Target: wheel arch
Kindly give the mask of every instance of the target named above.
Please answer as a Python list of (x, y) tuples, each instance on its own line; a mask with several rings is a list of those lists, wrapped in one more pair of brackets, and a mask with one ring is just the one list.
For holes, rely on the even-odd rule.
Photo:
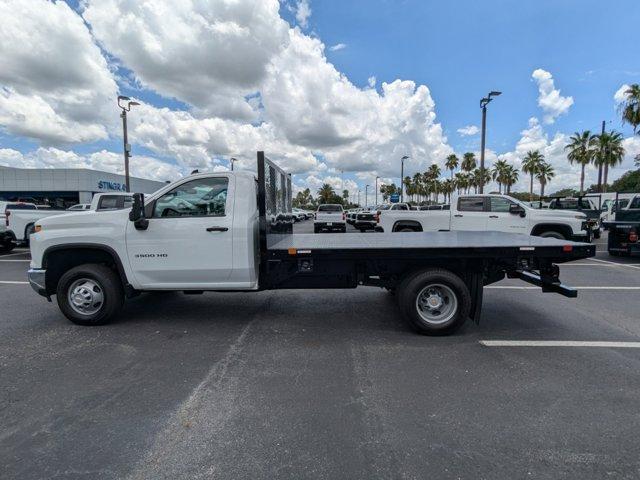
[(423, 231), (422, 225), (420, 222), (413, 220), (399, 220), (394, 223), (392, 230), (392, 232), (397, 232), (401, 229), (406, 228), (410, 228), (418, 233)]
[(565, 239), (570, 239), (573, 235), (572, 229), (569, 225), (558, 223), (541, 223), (543, 224), (538, 224), (531, 230), (531, 235), (536, 236), (541, 234), (545, 232), (552, 231), (557, 232), (565, 236)]
[(84, 243), (80, 244), (69, 244), (53, 246), (46, 249), (43, 255), (42, 268), (47, 270), (46, 279), (46, 287), (47, 293), (51, 294), (55, 293), (58, 281), (66, 271), (77, 266), (89, 263), (103, 264), (115, 270), (120, 278), (122, 284), (126, 291), (132, 290), (128, 281), (124, 267), (119, 255), (114, 249), (108, 246), (97, 244)]

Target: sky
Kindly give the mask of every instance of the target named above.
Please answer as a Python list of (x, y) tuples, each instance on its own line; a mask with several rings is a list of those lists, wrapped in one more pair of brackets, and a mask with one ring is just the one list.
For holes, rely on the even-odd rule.
[[(623, 134), (627, 153), (621, 166), (611, 171), (611, 180), (633, 167), (633, 157), (640, 152), (640, 137), (621, 122), (617, 108), (626, 84), (640, 83), (640, 57), (632, 37), (640, 18), (640, 4), (635, 0), (620, 0), (606, 6), (596, 0), (542, 0), (517, 2), (502, 0), (440, 2), (412, 0), (199, 0), (187, 1), (151, 0), (136, 2), (129, 0), (0, 0), (0, 165), (49, 168), (80, 167), (122, 172), (122, 126), (115, 98), (121, 93), (141, 103), (129, 113), (129, 139), (132, 146), (132, 174), (149, 178), (171, 181), (195, 169), (219, 171), (228, 168), (230, 157), (237, 158), (236, 168), (255, 170), (255, 151), (262, 150), (292, 173), (296, 189), (310, 188), (314, 192), (324, 183), (355, 193), (380, 177), (380, 183), (399, 182), (400, 158), (406, 154), (405, 175), (425, 171), (433, 162), (443, 167), (446, 155), (470, 151), (479, 156), (480, 99), (493, 89), (504, 92), (488, 106), (487, 164), (501, 158), (518, 168), (526, 151), (539, 149), (557, 171), (546, 191), (579, 186), (579, 168), (568, 163), (564, 149), (572, 132), (587, 129), (598, 133), (602, 122)], [(518, 191), (528, 189), (528, 180), (521, 173)], [(596, 170), (587, 170), (587, 185), (596, 181)]]

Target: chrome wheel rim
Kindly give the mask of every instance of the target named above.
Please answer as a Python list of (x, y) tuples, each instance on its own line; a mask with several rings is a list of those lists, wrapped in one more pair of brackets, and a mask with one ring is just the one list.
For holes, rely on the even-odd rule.
[(416, 298), (416, 309), (421, 319), (430, 324), (437, 325), (445, 323), (452, 319), (455, 315), (458, 308), (458, 303), (457, 296), (451, 288), (442, 284), (431, 284), (424, 287), (419, 293)]
[(101, 285), (93, 279), (81, 278), (72, 283), (68, 290), (68, 300), (69, 304), (74, 311), (81, 315), (93, 315), (101, 309), (104, 303), (104, 294)]

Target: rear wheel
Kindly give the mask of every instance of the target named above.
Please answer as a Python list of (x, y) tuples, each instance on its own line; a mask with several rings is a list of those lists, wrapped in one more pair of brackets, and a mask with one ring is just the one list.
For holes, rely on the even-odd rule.
[(562, 240), (566, 240), (565, 236), (561, 233), (556, 231), (545, 231), (547, 232), (543, 232), (538, 236), (545, 238), (554, 238)]
[(404, 280), (398, 289), (398, 302), (402, 313), (412, 326), (420, 333), (428, 335), (447, 335), (453, 333), (462, 326), (469, 316), (471, 308), (471, 295), (466, 285), (461, 278), (449, 271), (441, 269), (430, 269), (413, 275)]
[(65, 273), (59, 280), (56, 292), (57, 300), (60, 309), (67, 318), (74, 323), (87, 326), (102, 325), (108, 323), (115, 314), (123, 307), (124, 295), (121, 281), (116, 272), (106, 266), (94, 264), (86, 264), (74, 268)]

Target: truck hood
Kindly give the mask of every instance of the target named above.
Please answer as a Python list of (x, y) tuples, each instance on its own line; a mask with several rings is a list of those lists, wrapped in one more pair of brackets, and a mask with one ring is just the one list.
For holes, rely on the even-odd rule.
[(68, 213), (61, 215), (44, 218), (36, 223), (41, 226), (43, 230), (49, 230), (74, 229), (83, 228), (88, 229), (108, 225), (112, 225), (115, 223), (121, 223), (124, 227), (128, 219), (129, 210), (116, 210), (102, 212), (84, 211)]
[(550, 219), (555, 218), (572, 219), (577, 220), (575, 216), (583, 216), (586, 221), (586, 215), (580, 212), (576, 211), (551, 210), (545, 209), (529, 209), (527, 213), (531, 213), (532, 217), (539, 218), (548, 218)]

